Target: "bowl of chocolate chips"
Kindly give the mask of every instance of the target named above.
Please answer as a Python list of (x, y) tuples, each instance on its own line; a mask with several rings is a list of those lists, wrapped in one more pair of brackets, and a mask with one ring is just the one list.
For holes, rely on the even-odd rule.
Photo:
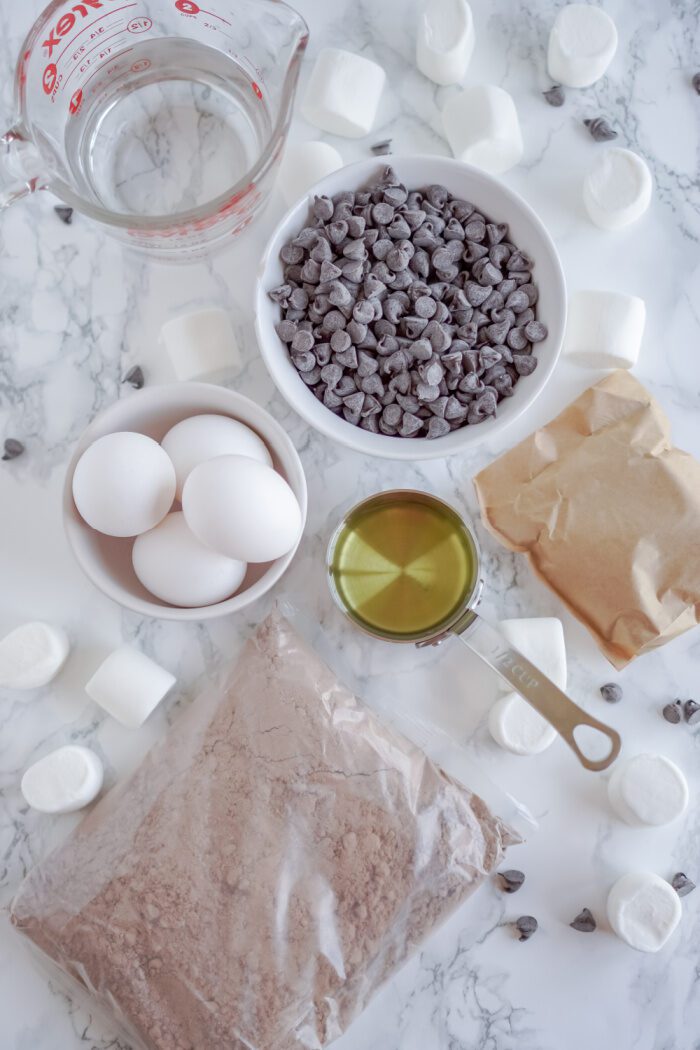
[(438, 457), (462, 451), (498, 434), (526, 410), (546, 385), (559, 357), (566, 319), (566, 288), (558, 251), (541, 221), (525, 201), (494, 177), (451, 158), (408, 156), (362, 161), (332, 173), (288, 211), (273, 233), (261, 262), (256, 291), (256, 331), (261, 352), (272, 379), (290, 406), (316, 430), (364, 454), (411, 460)]

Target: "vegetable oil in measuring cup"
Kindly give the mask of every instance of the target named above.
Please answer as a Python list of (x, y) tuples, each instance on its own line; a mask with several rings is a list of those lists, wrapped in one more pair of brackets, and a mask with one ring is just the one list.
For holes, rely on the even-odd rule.
[(81, 192), (109, 211), (141, 216), (168, 215), (192, 209), (211, 201), (247, 175), (258, 160), (271, 134), (272, 120), (265, 100), (256, 91), (251, 71), (223, 52), (189, 39), (170, 37), (133, 44), (123, 64), (125, 71), (115, 62), (116, 73), (111, 81), (108, 69), (103, 76), (104, 86), (79, 107), (66, 129), (66, 154), (73, 167), (72, 175)]
[(438, 631), (458, 614), (474, 591), (478, 574), (477, 552), (470, 535), (458, 514), (446, 505), (414, 492), (381, 494), (355, 507), (344, 519), (332, 544), (329, 563), (332, 585), (339, 603), (358, 625), (390, 639), (407, 640), (432, 630)]

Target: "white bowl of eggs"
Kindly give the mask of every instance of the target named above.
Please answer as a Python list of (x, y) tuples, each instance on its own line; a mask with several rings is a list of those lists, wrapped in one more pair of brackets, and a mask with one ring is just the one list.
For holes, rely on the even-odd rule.
[(302, 535), (307, 509), (307, 487), (299, 456), (285, 431), (267, 412), (246, 397), (222, 387), (205, 383), (183, 383), (145, 389), (118, 401), (96, 417), (79, 440), (68, 469), (64, 489), (64, 521), (69, 544), (82, 570), (103, 593), (128, 609), (148, 616), (184, 621), (208, 619), (239, 611), (263, 595), (277, 582), (291, 562)]

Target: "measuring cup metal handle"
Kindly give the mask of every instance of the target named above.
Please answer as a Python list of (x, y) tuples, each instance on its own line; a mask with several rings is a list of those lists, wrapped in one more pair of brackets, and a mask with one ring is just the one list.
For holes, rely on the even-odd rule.
[[(577, 756), (582, 765), (588, 770), (599, 771), (608, 768), (618, 755), (621, 747), (621, 738), (615, 730), (589, 715), (579, 707), (561, 690), (518, 651), (509, 644), (501, 633), (475, 613), (466, 635), (458, 628), (455, 632), (462, 642), (484, 660), (546, 719), (558, 732)], [(574, 731), (578, 726), (587, 726), (605, 735), (610, 743), (610, 751), (605, 758), (597, 760), (587, 758), (575, 740)]]
[(22, 151), (27, 147), (24, 138), (16, 128), (12, 128), (0, 137), (0, 142), (4, 148), (0, 152), (0, 212), (14, 203), (42, 188), (46, 183), (46, 179), (36, 172), (31, 174), (24, 170)]

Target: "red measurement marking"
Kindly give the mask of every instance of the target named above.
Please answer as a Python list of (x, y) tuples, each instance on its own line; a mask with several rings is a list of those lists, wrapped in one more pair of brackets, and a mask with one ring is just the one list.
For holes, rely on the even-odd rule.
[(57, 57), (56, 62), (57, 64), (65, 52), (82, 34), (92, 28), (103, 19), (119, 11), (137, 6), (135, 2), (133, 3), (128, 3), (119, 8), (115, 8), (109, 11), (95, 19), (87, 25), (70, 41), (66, 45)]
[(121, 34), (123, 28), (121, 28), (108, 36), (101, 36), (97, 44), (95, 45), (81, 57), (80, 61), (76, 62), (72, 69), (65, 78), (62, 89), (64, 89), (73, 74), (81, 67), (88, 55), (99, 48), (103, 47), (106, 42), (107, 41)]
[(208, 16), (217, 18), (221, 21), (230, 26), (232, 25), (232, 23), (214, 12), (202, 9), (202, 13), (208, 15)]
[(185, 14), (195, 15), (199, 13), (201, 9), (193, 0), (176, 0), (175, 8)]
[[(92, 78), (102, 71), (102, 69), (98, 67), (85, 81), (83, 85), (83, 90)], [(119, 53), (118, 58), (122, 58), (126, 54), (134, 50), (134, 47), (130, 47)]]
[(261, 89), (254, 80), (251, 84), (252, 89), (256, 96), (260, 99), (263, 97)]
[(147, 17), (142, 18), (133, 18), (127, 25), (127, 31), (133, 34), (138, 34), (146, 32), (152, 28), (153, 23), (151, 19)]
[(78, 89), (73, 95), (70, 101), (69, 106), (69, 110), (71, 114), (76, 114), (78, 111), (82, 102), (83, 96), (82, 89)]
[(131, 72), (138, 73), (147, 70), (151, 65), (151, 61), (146, 58), (139, 60), (135, 61), (131, 66)]

